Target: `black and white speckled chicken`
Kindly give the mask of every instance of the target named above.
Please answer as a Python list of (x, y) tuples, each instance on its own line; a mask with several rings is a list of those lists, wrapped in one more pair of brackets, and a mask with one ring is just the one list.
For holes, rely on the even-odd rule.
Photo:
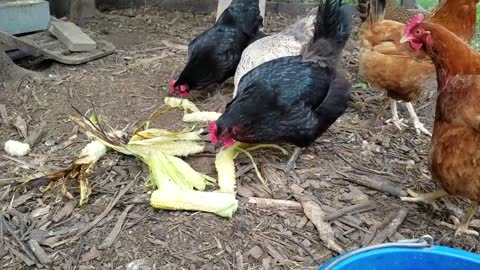
[(307, 15), (307, 16), (299, 20), (283, 31), (260, 39), (252, 43), (243, 51), (240, 62), (237, 67), (234, 79), (234, 96), (236, 95), (239, 83), (242, 77), (251, 70), (264, 63), (275, 59), (283, 57), (300, 55), (302, 48), (313, 36), (315, 17), (317, 13), (317, 8), (313, 8)]
[(247, 143), (275, 143), (286, 142), (294, 144), (297, 148), (286, 166), (276, 166), (288, 172), (292, 170), (296, 159), (300, 153), (300, 147), (306, 147), (310, 145), (338, 119), (346, 110), (348, 103), (350, 85), (343, 73), (337, 69), (340, 55), (348, 39), (352, 29), (352, 6), (341, 5), (341, 0), (328, 0), (319, 6), (315, 24), (313, 38), (304, 48), (299, 56), (291, 56), (279, 58), (262, 64), (248, 72), (240, 82), (237, 96), (227, 105), (225, 110), (218, 120), (210, 125), (210, 134), (211, 142), (217, 145), (230, 146), (234, 140)]

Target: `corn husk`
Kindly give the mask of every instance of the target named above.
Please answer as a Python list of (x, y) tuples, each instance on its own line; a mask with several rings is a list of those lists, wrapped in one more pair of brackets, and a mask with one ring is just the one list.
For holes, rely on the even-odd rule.
[(219, 190), (222, 192), (231, 193), (235, 193), (236, 189), (235, 168), (234, 161), (238, 154), (243, 153), (251, 160), (258, 178), (265, 184), (265, 181), (260, 172), (252, 156), (249, 152), (256, 149), (261, 148), (273, 148), (281, 150), (283, 154), (288, 154), (288, 152), (280, 146), (268, 144), (264, 144), (254, 145), (236, 142), (232, 147), (228, 148), (224, 148), (217, 154), (215, 162), (215, 166), (218, 174), (218, 180)]
[[(193, 190), (189, 183), (197, 183), (201, 185), (205, 180), (202, 175), (193, 170), (189, 165), (179, 158), (164, 155), (160, 153), (152, 156), (145, 160), (149, 167), (151, 172), (151, 180), (156, 185), (157, 190), (152, 193), (150, 203), (155, 208), (170, 210), (184, 210), (209, 212), (224, 217), (232, 217), (238, 206), (238, 203), (234, 194), (230, 194), (217, 192), (205, 192)], [(199, 186), (194, 187), (199, 190), (203, 190), (206, 186)], [(188, 176), (189, 182), (185, 183), (180, 179), (186, 179)]]
[(235, 194), (236, 190), (235, 167), (234, 160), (240, 152), (234, 147), (230, 147), (232, 148), (223, 149), (216, 155), (215, 164), (218, 176), (217, 180), (220, 192), (223, 192)]
[(165, 179), (165, 177), (175, 182), (179, 189), (184, 190), (191, 190), (195, 189), (200, 190), (205, 190), (207, 183), (210, 179), (206, 179), (203, 174), (197, 172), (187, 163), (181, 159), (176, 157), (167, 155), (163, 153), (160, 152), (147, 156), (141, 159), (148, 165), (150, 169), (152, 181), (157, 187), (158, 189), (162, 188), (161, 180)]
[(146, 130), (140, 131), (133, 135), (129, 141), (129, 144), (135, 143), (140, 144), (151, 144), (155, 142), (166, 141), (178, 140), (185, 141), (196, 141), (201, 140), (200, 134), (204, 131), (201, 129), (194, 131), (193, 132), (193, 128), (186, 129), (178, 132), (174, 132), (163, 129), (150, 128)]
[(78, 184), (80, 196), (79, 202), (79, 206), (82, 206), (88, 203), (88, 200), (91, 193), (91, 188), (89, 183), (89, 179), (97, 162), (107, 151), (107, 147), (99, 141), (92, 141), (83, 148), (80, 153), (79, 156), (69, 168), (62, 170), (39, 175), (29, 179), (28, 181), (45, 178), (51, 181), (50, 183), (44, 191), (45, 192), (53, 188), (60, 182), (60, 190), (64, 196), (73, 200), (73, 196), (67, 188), (66, 183), (71, 180), (75, 180)]
[[(235, 143), (233, 147), (221, 150), (216, 157), (215, 164), (218, 174), (218, 190), (213, 192), (204, 191), (209, 184), (216, 182), (213, 178), (196, 171), (186, 162), (178, 157), (181, 157), (203, 152), (205, 147), (201, 135), (204, 130), (197, 130), (193, 127), (186, 128), (180, 131), (172, 131), (164, 129), (148, 127), (151, 122), (165, 112), (173, 108), (184, 110), (183, 122), (209, 122), (217, 119), (221, 114), (214, 112), (200, 112), (193, 103), (185, 99), (166, 97), (165, 101), (166, 109), (156, 111), (148, 117), (128, 140), (123, 132), (110, 128), (106, 131), (101, 127), (96, 116), (89, 119), (70, 116), (70, 119), (86, 130), (87, 135), (97, 143), (127, 155), (135, 156), (147, 164), (150, 170), (150, 180), (146, 183), (157, 189), (152, 194), (150, 203), (153, 207), (168, 210), (186, 210), (210, 212), (223, 217), (232, 217), (239, 205), (236, 199), (235, 166), (234, 161), (238, 154), (243, 153), (251, 159), (259, 179), (263, 179), (249, 151), (262, 147), (274, 147), (286, 152), (283, 148), (272, 145), (252, 145), (240, 143)], [(88, 188), (88, 181), (87, 181), (83, 188)], [(87, 167), (90, 171), (94, 167)]]

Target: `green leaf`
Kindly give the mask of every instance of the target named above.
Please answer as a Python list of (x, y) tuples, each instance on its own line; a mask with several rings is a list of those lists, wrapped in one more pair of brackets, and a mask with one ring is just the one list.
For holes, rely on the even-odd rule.
[(358, 83), (354, 85), (353, 84), (353, 88), (357, 89), (361, 89), (363, 90), (368, 89), (368, 85), (366, 83), (362, 82)]

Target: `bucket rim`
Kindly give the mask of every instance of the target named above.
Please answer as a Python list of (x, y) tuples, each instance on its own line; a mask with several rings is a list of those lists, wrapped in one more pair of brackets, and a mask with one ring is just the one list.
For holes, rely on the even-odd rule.
[[(456, 258), (476, 263), (480, 266), (480, 255), (460, 249), (451, 247), (433, 244), (433, 239), (429, 236), (423, 236), (422, 238), (400, 242), (388, 243), (352, 250), (339, 255), (327, 261), (318, 268), (318, 270), (336, 270), (336, 267), (342, 264), (362, 258), (373, 256), (398, 253), (425, 253), (441, 255), (452, 258)], [(425, 242), (425, 239), (430, 240), (432, 242)]]

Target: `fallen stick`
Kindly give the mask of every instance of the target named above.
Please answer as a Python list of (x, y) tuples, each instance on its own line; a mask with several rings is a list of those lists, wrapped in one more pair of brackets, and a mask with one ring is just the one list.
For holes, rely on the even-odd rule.
[(337, 221), (353, 228), (357, 229), (366, 233), (369, 233), (369, 231), (363, 228), (346, 218), (350, 217), (352, 216), (347, 216), (336, 219), (336, 221)]
[(8, 116), (7, 112), (6, 107), (4, 104), (0, 104), (0, 115), (2, 119), (4, 124), (8, 124), (9, 120), (8, 122)]
[(28, 136), (28, 133), (27, 126), (26, 122), (21, 116), (17, 115), (14, 122), (12, 124), (17, 130), (17, 131), (25, 140)]
[(341, 209), (333, 213), (329, 214), (325, 217), (325, 221), (329, 221), (345, 215), (347, 215), (357, 211), (360, 210), (374, 206), (373, 202), (369, 201), (365, 201), (367, 202), (364, 202), (354, 205)]
[(125, 220), (129, 211), (133, 206), (134, 205), (128, 205), (124, 210), (120, 216), (118, 218), (117, 222), (112, 230), (99, 247), (100, 250), (109, 248), (114, 242), (117, 238), (120, 233)]
[(52, 258), (46, 254), (44, 250), (39, 244), (36, 240), (32, 239), (31, 238), (28, 242), (30, 248), (35, 255), (44, 266), (49, 266), (52, 262)]
[(266, 248), (267, 249), (267, 253), (280, 263), (287, 263), (288, 261), (288, 259), (287, 259), (280, 253), (270, 244), (266, 242), (265, 241), (264, 245)]
[(0, 222), (4, 230), (11, 235), (14, 239), (19, 245), (22, 250), (30, 260), (36, 263), (38, 263), (38, 261), (35, 256), (32, 252), (25, 244), (20, 238), (10, 225), (9, 225), (7, 221), (3, 216), (4, 215), (0, 215)]
[[(274, 199), (261, 198), (255, 197), (249, 197), (247, 202), (255, 205), (260, 208), (266, 208), (287, 209), (300, 211), (304, 211), (302, 204), (294, 201)], [(357, 223), (358, 219), (356, 219), (351, 216), (342, 216), (331, 218), (328, 217), (335, 215), (330, 212), (325, 219), (325, 221), (329, 221), (335, 218), (339, 218), (339, 221), (348, 225), (352, 227), (356, 228), (365, 232), (366, 230), (360, 227)], [(352, 213), (363, 210), (367, 208), (372, 207), (372, 204), (367, 205), (362, 207), (357, 207), (367, 203), (363, 203), (358, 205), (355, 205), (355, 209), (351, 210), (347, 209), (347, 211), (341, 215), (346, 215), (350, 212)], [(327, 213), (330, 209), (334, 209), (325, 205)]]
[(25, 255), (19, 251), (12, 247), (9, 248), (9, 249), (12, 255), (16, 256), (16, 257), (22, 261), (28, 266), (32, 266), (36, 263), (33, 261)]
[(301, 203), (296, 202), (294, 201), (286, 200), (272, 199), (253, 197), (249, 197), (248, 199), (248, 203), (253, 204), (260, 208), (279, 208), (297, 210), (302, 211), (303, 208)]
[(4, 186), (6, 186), (12, 184), (16, 184), (24, 182), (22, 177), (15, 177), (13, 178), (8, 178), (0, 179), (0, 188)]
[[(4, 192), (2, 193), (0, 193), (0, 202), (4, 200), (10, 193), (12, 188), (10, 187), (12, 186), (7, 186), (4, 190)], [(0, 226), (0, 231), (2, 228), (0, 224)], [(0, 187), (2, 187), (1, 184)]]
[[(0, 187), (1, 187), (12, 184), (24, 184), (29, 182), (33, 180), (36, 180), (48, 175), (48, 173), (40, 172), (34, 174), (23, 177), (17, 177), (0, 179)], [(28, 164), (24, 164), (25, 166), (29, 166)], [(12, 160), (16, 162), (18, 161), (16, 160)]]
[(244, 265), (243, 256), (241, 252), (239, 251), (238, 250), (235, 254), (236, 260), (235, 259), (236, 263), (236, 269), (241, 270), (245, 269), (244, 268)]
[(4, 159), (12, 161), (20, 164), (24, 167), (28, 169), (34, 169), (38, 171), (40, 171), (41, 170), (37, 167), (31, 164), (29, 164), (19, 159), (5, 155), (1, 155), (0, 157), (2, 157)]
[(129, 223), (125, 224), (124, 229), (124, 230), (128, 230), (133, 227), (135, 226), (146, 217), (150, 215), (152, 215), (152, 213), (151, 208), (150, 210), (145, 212), (145, 214), (133, 221)]
[(68, 242), (72, 242), (77, 240), (91, 229), (97, 225), (103, 218), (105, 218), (117, 203), (123, 195), (127, 194), (126, 193), (136, 182), (140, 173), (138, 173), (134, 180), (130, 183), (122, 190), (121, 190), (118, 194), (110, 203), (101, 214), (100, 214), (91, 222), (83, 229), (74, 236), (72, 237), (56, 243), (52, 245), (52, 248), (54, 248), (64, 244)]
[(73, 200), (72, 200), (68, 202), (62, 207), (62, 209), (55, 213), (52, 219), (55, 223), (57, 223), (65, 218), (69, 217), (73, 212), (76, 206), (77, 206), (77, 202)]
[[(362, 225), (364, 222), (353, 216), (351, 215), (356, 212), (353, 212), (351, 213), (337, 218), (337, 220), (343, 223), (346, 221), (354, 224), (358, 226)], [(327, 216), (339, 211), (339, 210), (330, 206), (326, 205), (321, 205), (322, 208), (325, 212)]]
[(319, 234), (320, 239), (325, 243), (327, 248), (338, 253), (343, 253), (344, 249), (341, 247), (334, 241), (335, 237), (334, 232), (329, 223), (325, 221), (325, 214), (321, 207), (317, 203), (312, 200), (305, 197), (295, 196), (296, 199), (300, 201), (301, 205), (303, 206), (303, 210), (305, 215), (315, 226)]
[(303, 245), (302, 243), (295, 240), (290, 236), (286, 234), (282, 233), (277, 233), (277, 234), (285, 239), (289, 240), (290, 241), (295, 244), (306, 252), (313, 260), (316, 264), (321, 264), (321, 263), (317, 261), (317, 260), (310, 250)]
[(34, 132), (30, 132), (30, 135), (25, 139), (25, 143), (29, 144), (32, 149), (36, 144), (37, 144), (40, 142), (47, 132), (46, 127), (47, 123), (44, 121), (43, 120)]
[(368, 246), (368, 245), (373, 239), (377, 233), (377, 232), (379, 228), (380, 224), (376, 223), (371, 227), (371, 228), (368, 234), (365, 234), (365, 236), (362, 240), (361, 247), (363, 247)]
[(387, 238), (392, 236), (397, 232), (398, 228), (404, 221), (408, 214), (408, 209), (404, 208), (401, 208), (393, 218), (389, 221), (387, 226), (385, 228), (378, 232), (378, 233), (373, 239), (370, 244), (370, 245), (374, 245), (383, 243), (385, 242)]
[(182, 51), (188, 51), (188, 46), (171, 42), (167, 40), (162, 40), (161, 42), (166, 46), (170, 48), (171, 48)]
[(357, 174), (355, 178), (351, 176), (343, 173), (337, 172), (339, 174), (343, 176), (343, 180), (356, 184), (363, 186), (379, 191), (398, 197), (404, 197), (408, 196), (408, 193), (398, 186), (392, 184), (380, 179), (376, 178), (375, 181), (370, 180), (365, 177)]

